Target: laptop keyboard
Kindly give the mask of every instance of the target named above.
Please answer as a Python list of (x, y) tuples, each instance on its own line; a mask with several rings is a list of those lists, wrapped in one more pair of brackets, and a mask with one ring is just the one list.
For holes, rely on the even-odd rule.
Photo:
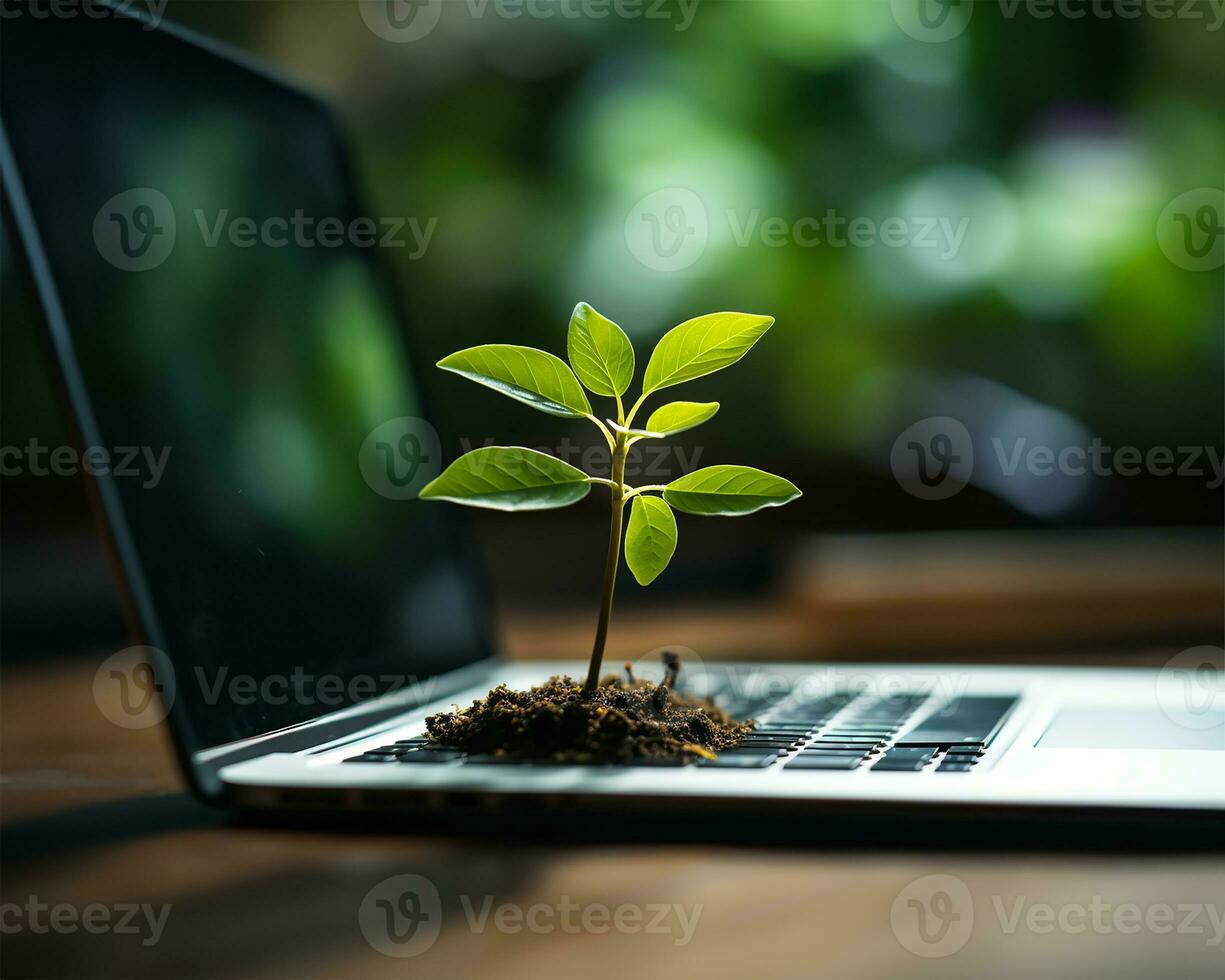
[[(758, 725), (737, 744), (714, 759), (698, 761), (700, 768), (747, 770), (782, 769), (786, 772), (825, 771), (919, 772), (930, 769), (938, 773), (961, 773), (973, 771), (1018, 700), (1013, 697), (963, 697), (937, 710), (909, 731), (905, 728), (927, 701), (927, 694), (904, 694), (888, 697), (839, 693), (803, 700), (785, 691), (777, 695), (718, 699), (721, 705), (737, 717), (755, 717)], [(522, 760), (490, 755), (475, 755), (433, 744), (423, 735), (393, 742), (344, 760), (348, 763), (379, 764), (410, 764), (519, 765)], [(692, 764), (686, 758), (643, 758), (625, 764), (640, 767), (672, 767)]]

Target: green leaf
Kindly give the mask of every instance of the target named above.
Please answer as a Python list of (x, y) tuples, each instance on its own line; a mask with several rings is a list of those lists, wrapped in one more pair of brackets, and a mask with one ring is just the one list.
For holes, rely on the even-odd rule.
[(587, 388), (595, 394), (610, 397), (623, 395), (632, 381), (635, 365), (635, 356), (630, 340), (619, 326), (599, 313), (586, 303), (580, 302), (573, 312), (569, 327), (567, 348), (570, 363), (578, 377)]
[(483, 447), (469, 452), (455, 461), (420, 492), (421, 499), (439, 499), (470, 506), (509, 511), (554, 509), (570, 505), (585, 497), (591, 488), (590, 480), (584, 472), (552, 456), (530, 449), (514, 447)]
[(799, 497), (802, 492), (790, 481), (755, 468), (735, 465), (718, 465), (701, 469), (681, 477), (669, 484), (664, 491), (664, 499), (674, 508), (685, 513), (703, 516), (740, 516), (753, 513), (763, 508), (783, 505)]
[(682, 323), (665, 334), (652, 353), (645, 372), (643, 394), (707, 375), (733, 364), (746, 354), (775, 321), (773, 317), (730, 312), (722, 312), (699, 317)]
[(677, 543), (677, 527), (675, 518), (669, 505), (657, 497), (638, 495), (633, 498), (625, 545), (626, 561), (636, 580), (643, 586), (649, 585), (667, 566), (675, 551)]
[(716, 414), (720, 407), (718, 402), (705, 403), (687, 402), (680, 401), (666, 404), (654, 411), (647, 422), (646, 429), (661, 436), (673, 435), (695, 427), (710, 419)]
[(591, 413), (590, 403), (570, 368), (560, 358), (539, 349), (515, 345), (491, 344), (471, 348), (452, 354), (438, 362), (438, 367), (468, 378), (549, 414), (566, 417), (585, 417)]

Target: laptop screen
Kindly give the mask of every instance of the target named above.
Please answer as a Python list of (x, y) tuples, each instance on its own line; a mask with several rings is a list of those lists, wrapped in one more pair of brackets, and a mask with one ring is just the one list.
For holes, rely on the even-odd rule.
[(359, 213), (335, 132), (320, 105), (244, 67), (128, 17), (15, 18), (0, 29), (0, 116), (63, 313), (100, 445), (92, 463), (115, 487), (119, 536), (130, 543), (154, 639), (172, 663), (176, 716), (188, 722), (193, 747), (212, 746), (280, 729), (395, 690), (428, 692), (427, 678), (488, 656), (483, 603), (452, 510), (411, 499), (431, 470), (431, 432), (413, 380), (404, 332), (373, 254), (397, 223)]

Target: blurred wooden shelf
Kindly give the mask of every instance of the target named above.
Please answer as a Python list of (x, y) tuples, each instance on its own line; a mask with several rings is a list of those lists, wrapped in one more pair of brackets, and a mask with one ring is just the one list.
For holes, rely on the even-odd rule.
[[(1041, 660), (1051, 662), (1158, 663), (1185, 646), (1221, 642), (1225, 616), (1225, 541), (1210, 529), (1186, 531), (1007, 532), (818, 537), (805, 544), (772, 598), (729, 601), (723, 597), (620, 611), (609, 639), (608, 660), (613, 664), (667, 646), (689, 648), (710, 659), (866, 660), (933, 658), (955, 661)], [(576, 611), (509, 611), (501, 619), (504, 648), (513, 659), (584, 659), (588, 654), (595, 607)]]
[(788, 592), (802, 608), (805, 620), (838, 651), (1013, 649), (1178, 643), (1220, 643), (1225, 619), (1225, 542), (1219, 528), (1183, 530), (964, 532), (942, 534), (824, 537), (816, 540), (802, 553), (790, 577)]

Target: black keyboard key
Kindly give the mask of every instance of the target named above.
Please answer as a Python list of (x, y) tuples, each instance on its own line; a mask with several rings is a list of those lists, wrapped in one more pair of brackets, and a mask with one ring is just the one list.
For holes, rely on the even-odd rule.
[(877, 747), (875, 743), (838, 742), (817, 740), (804, 746), (804, 751), (854, 750), (865, 754)]
[(805, 723), (787, 723), (763, 722), (759, 727), (754, 729), (754, 733), (774, 733), (803, 735), (813, 730), (816, 726)]
[(861, 764), (863, 757), (858, 755), (851, 756), (831, 753), (802, 753), (787, 762), (784, 771), (841, 770), (853, 770)]
[(454, 762), (464, 758), (466, 753), (453, 750), (441, 750), (437, 751), (422, 751), (410, 752), (399, 756), (398, 761), (403, 763), (424, 764), (433, 764)]
[(745, 737), (780, 738), (795, 739), (800, 739), (806, 736), (811, 729), (806, 728), (790, 729), (785, 729), (769, 727), (754, 730)]
[(880, 735), (882, 738), (887, 735), (893, 735), (897, 729), (893, 728), (883, 728), (879, 725), (834, 725), (833, 728), (824, 729), (821, 735)]
[(845, 734), (830, 732), (821, 732), (818, 737), (819, 740), (834, 741), (840, 741), (869, 744), (877, 744), (885, 740), (883, 737), (873, 735)]
[(806, 745), (800, 753), (801, 756), (842, 756), (860, 758), (865, 758), (877, 750), (857, 746), (853, 748), (813, 748)]
[(349, 758), (344, 760), (345, 763), (388, 763), (398, 761), (399, 756), (388, 754), (367, 754)]
[(781, 730), (767, 727), (763, 727), (747, 733), (742, 737), (751, 738), (795, 739), (805, 738), (807, 731)]
[(931, 761), (935, 750), (926, 748), (891, 748), (883, 754), (873, 767), (871, 771), (919, 771)]
[(995, 735), (1018, 700), (1014, 697), (963, 697), (936, 711), (897, 742), (901, 746), (951, 746), (955, 745), (986, 746)]
[(943, 762), (934, 770), (937, 772), (967, 772), (973, 770), (973, 765), (965, 763), (955, 763)]
[(775, 706), (767, 716), (773, 720), (780, 721), (811, 722), (822, 722), (832, 717), (845, 706), (845, 699), (838, 696), (798, 701), (794, 700)]

